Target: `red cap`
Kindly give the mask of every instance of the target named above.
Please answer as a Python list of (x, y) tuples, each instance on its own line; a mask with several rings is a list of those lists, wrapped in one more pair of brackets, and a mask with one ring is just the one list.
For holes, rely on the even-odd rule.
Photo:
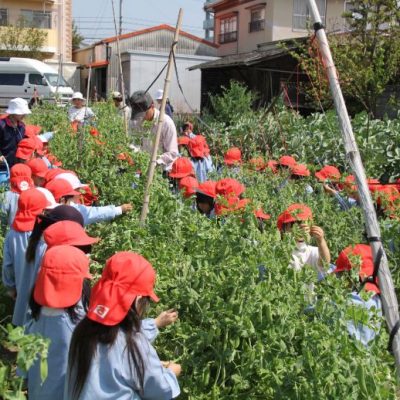
[(81, 298), (84, 279), (86, 278), (90, 279), (89, 268), (89, 258), (80, 250), (74, 247), (62, 245), (53, 247), (45, 252), (36, 281), (33, 294), (35, 300), (39, 305), (54, 308), (67, 308), (76, 304)]
[(48, 182), (49, 182), (55, 178), (56, 176), (66, 172), (67, 171), (61, 168), (54, 168), (52, 169), (48, 169), (48, 170), (45, 177), (47, 183)]
[(382, 185), (378, 179), (368, 178), (367, 181), (369, 189), (372, 193), (376, 191), (379, 191), (382, 186)]
[(182, 178), (188, 176), (193, 176), (195, 175), (193, 167), (191, 162), (188, 158), (184, 157), (180, 157), (174, 161), (171, 171), (169, 172), (169, 176), (172, 178)]
[(340, 171), (334, 166), (328, 165), (323, 167), (320, 171), (316, 172), (315, 174), (316, 178), (322, 182), (327, 181), (325, 180), (335, 181), (339, 180), (341, 177)]
[(42, 142), (38, 136), (33, 136), (32, 138), (35, 143), (35, 150), (38, 155), (43, 156), (44, 154), (43, 150), (44, 146), (43, 142)]
[(191, 157), (198, 158), (202, 158), (207, 157), (210, 153), (210, 151), (206, 141), (205, 137), (201, 135), (195, 135), (189, 142), (188, 147)]
[(133, 164), (134, 166), (134, 161), (133, 161), (131, 156), (127, 153), (122, 152), (124, 153), (120, 153), (117, 155), (117, 159), (123, 161), (127, 161), (128, 164), (132, 166)]
[(195, 191), (197, 192), (212, 198), (216, 198), (217, 194), (216, 193), (216, 184), (218, 184), (214, 181), (208, 180), (210, 181), (207, 181), (200, 183), (198, 189)]
[(297, 163), (295, 159), (291, 156), (282, 156), (279, 160), (279, 164), (283, 166), (292, 167), (296, 165)]
[(88, 236), (85, 230), (79, 223), (72, 221), (67, 220), (63, 220), (55, 223), (50, 226), (44, 230), (43, 236), (44, 240), (49, 248), (55, 246), (61, 245), (80, 246), (86, 246), (94, 244), (100, 241), (100, 238), (95, 238)]
[(62, 164), (53, 154), (49, 153), (47, 154), (47, 158), (52, 165), (56, 167), (61, 167), (62, 165)]
[(33, 137), (29, 138), (26, 138), (21, 140), (18, 145), (16, 153), (16, 158), (18, 158), (24, 160), (29, 160), (33, 155), (36, 149), (36, 142)]
[(18, 209), (12, 226), (16, 231), (23, 232), (27, 232), (32, 231), (37, 216), (42, 213), (45, 208), (51, 205), (44, 194), (40, 190), (33, 188), (21, 192), (18, 201)]
[(32, 173), (31, 169), (25, 164), (17, 163), (10, 169), (10, 185), (11, 191), (19, 194), (23, 191), (27, 190), (34, 187), (34, 184), (31, 177)]
[(224, 157), (224, 162), (226, 165), (230, 165), (241, 164), (242, 162), (241, 155), (241, 151), (239, 148), (235, 147), (231, 148), (226, 152), (226, 153)]
[(393, 211), (397, 208), (395, 203), (400, 199), (400, 194), (396, 187), (391, 185), (380, 185), (375, 191), (376, 202), (379, 206), (383, 207), (385, 211)]
[(49, 190), (53, 195), (56, 201), (59, 202), (61, 198), (62, 197), (67, 196), (71, 196), (80, 195), (81, 193), (77, 191), (74, 190), (71, 184), (67, 181), (63, 179), (53, 179), (52, 181), (48, 182), (45, 186), (45, 188)]
[[(333, 271), (336, 273), (350, 270), (358, 266), (351, 263), (351, 256), (360, 256), (360, 269), (359, 274), (361, 281), (368, 277), (373, 275), (374, 269), (373, 254), (370, 246), (363, 244), (358, 244), (354, 246), (349, 246), (340, 253), (336, 262), (336, 269)], [(368, 291), (372, 291), (378, 294), (381, 293), (379, 289), (376, 284), (370, 283), (366, 283), (365, 288)]]
[(39, 135), (42, 129), (41, 126), (35, 125), (25, 125), (25, 135), (26, 137), (30, 137), (34, 136)]
[(178, 138), (178, 145), (181, 146), (187, 146), (189, 144), (190, 140), (191, 139), (187, 136), (181, 136), (179, 137)]
[(215, 214), (218, 216), (225, 215), (239, 211), (243, 210), (250, 203), (250, 199), (241, 199), (238, 197), (230, 197), (228, 198), (223, 198), (218, 200), (215, 206)]
[(310, 172), (305, 164), (297, 164), (291, 167), (290, 166), (292, 175), (307, 177), (310, 176)]
[(249, 160), (249, 164), (250, 168), (256, 171), (261, 171), (265, 169), (266, 165), (264, 159), (261, 157), (256, 157)]
[(38, 158), (35, 158), (28, 161), (27, 164), (30, 168), (32, 172), (32, 175), (39, 176), (37, 177), (45, 178), (48, 171), (48, 168), (46, 164), (42, 159)]
[(290, 206), (283, 212), (279, 216), (277, 222), (278, 230), (282, 230), (284, 224), (299, 221), (303, 221), (312, 220), (313, 217), (311, 209), (307, 205), (295, 203)]
[(114, 326), (121, 322), (126, 316), (137, 296), (149, 296), (153, 301), (158, 302), (159, 298), (154, 294), (154, 289), (156, 274), (152, 266), (145, 258), (138, 254), (131, 252), (120, 252), (108, 259), (100, 279), (92, 289), (88, 313), (87, 314), (88, 318), (101, 324), (108, 326)]
[(269, 214), (264, 213), (264, 212), (261, 207), (260, 209), (254, 211), (254, 213), (255, 217), (261, 219), (265, 220), (269, 220), (271, 217), (271, 215)]
[(239, 197), (245, 190), (245, 186), (235, 179), (231, 178), (225, 178), (220, 180), (219, 180), (216, 185), (216, 194), (219, 195), (226, 197), (226, 198), (231, 197)]
[(268, 161), (266, 165), (267, 169), (271, 170), (273, 173), (277, 173), (278, 171), (277, 167), (279, 164), (278, 162), (274, 160), (269, 160), (271, 161)]
[(189, 198), (194, 195), (196, 194), (196, 192), (197, 188), (198, 190), (199, 184), (196, 178), (190, 176), (182, 178), (179, 182), (179, 186), (178, 184), (180, 190), (183, 190), (183, 194), (185, 198)]

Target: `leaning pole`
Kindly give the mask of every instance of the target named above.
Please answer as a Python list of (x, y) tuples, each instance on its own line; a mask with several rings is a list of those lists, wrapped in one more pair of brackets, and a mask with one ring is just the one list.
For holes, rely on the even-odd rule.
[(382, 303), (387, 325), (392, 338), (392, 349), (395, 359), (398, 377), (400, 377), (400, 338), (398, 334), (399, 318), (398, 303), (387, 259), (380, 237), (380, 230), (376, 214), (368, 186), (365, 172), (353, 131), (340, 85), (335, 65), (332, 57), (326, 33), (324, 29), (319, 11), (315, 0), (308, 0), (309, 7), (314, 24), (315, 35), (318, 41), (320, 50), (328, 76), (330, 87), (334, 102), (345, 147), (346, 155), (356, 180), (361, 206), (364, 214), (367, 234), (370, 246), (371, 246), (375, 263), (380, 260), (378, 274)]

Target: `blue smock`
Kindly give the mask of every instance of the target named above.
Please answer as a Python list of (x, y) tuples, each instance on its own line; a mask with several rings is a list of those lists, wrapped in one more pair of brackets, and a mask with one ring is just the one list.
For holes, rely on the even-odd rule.
[(18, 208), (18, 204), (19, 194), (11, 191), (8, 191), (1, 194), (1, 201), (0, 206), (1, 218), (2, 222), (10, 226), (11, 226), (13, 222)]
[(122, 210), (121, 207), (117, 207), (113, 205), (98, 207), (86, 206), (81, 204), (71, 203), (73, 204), (68, 204), (78, 210), (82, 214), (84, 221), (84, 225), (87, 225), (107, 221), (111, 220), (122, 214)]
[[(141, 399), (156, 400), (169, 400), (176, 397), (180, 394), (180, 388), (175, 374), (169, 368), (164, 368), (154, 348), (149, 341), (149, 336), (153, 337), (156, 327), (151, 327), (151, 322), (145, 319), (142, 323), (141, 332), (136, 335), (136, 341), (145, 365), (143, 392), (139, 394), (138, 389), (138, 379), (134, 371), (130, 369), (126, 345), (125, 334), (120, 331), (115, 342), (111, 347), (101, 344), (97, 346), (97, 353), (93, 360), (84, 386), (78, 400), (137, 400)], [(72, 394), (73, 379), (69, 380), (69, 374), (67, 374), (64, 396), (64, 400), (75, 400)]]
[(211, 156), (208, 156), (204, 158), (191, 158), (191, 162), (193, 166), (198, 182), (201, 183), (208, 180), (208, 174), (214, 171), (214, 168)]
[(28, 242), (31, 232), (18, 232), (11, 227), (5, 238), (3, 250), (3, 255), (2, 278), (4, 286), (9, 290), (16, 290), (16, 297), (12, 321), (13, 325), (22, 326), (30, 320), (29, 300), (46, 247), (46, 244), (41, 240), (36, 249), (36, 254), (34, 262), (28, 263), (25, 257)]

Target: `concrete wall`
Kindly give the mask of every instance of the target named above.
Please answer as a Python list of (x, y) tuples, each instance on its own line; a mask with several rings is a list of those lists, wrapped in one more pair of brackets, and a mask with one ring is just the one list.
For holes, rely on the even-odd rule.
[(72, 0), (45, 1), (39, 0), (24, 1), (12, 0), (0, 0), (0, 8), (5, 8), (8, 12), (8, 20), (9, 24), (15, 24), (20, 17), (21, 10), (48, 11), (52, 13), (51, 29), (46, 29), (48, 36), (45, 44), (42, 49), (45, 56), (51, 59), (59, 59), (61, 53), (65, 62), (70, 62), (72, 59)]
[[(146, 90), (151, 83), (161, 70), (167, 61), (168, 57), (167, 53), (162, 53), (140, 52), (131, 51), (122, 55), (122, 59), (124, 72), (128, 70), (130, 75), (125, 78), (127, 87), (130, 94), (138, 90)], [(195, 111), (200, 111), (201, 77), (201, 70), (189, 71), (188, 68), (197, 64), (215, 59), (214, 57), (204, 57), (196, 56), (176, 55), (179, 78), (188, 102)], [(176, 77), (174, 74), (171, 79), (170, 91), (169, 98), (176, 112), (190, 112), (190, 108), (186, 104), (178, 86)], [(149, 91), (154, 98), (157, 89), (162, 89), (164, 85), (165, 75), (165, 71)], [(126, 63), (129, 62), (129, 69)]]

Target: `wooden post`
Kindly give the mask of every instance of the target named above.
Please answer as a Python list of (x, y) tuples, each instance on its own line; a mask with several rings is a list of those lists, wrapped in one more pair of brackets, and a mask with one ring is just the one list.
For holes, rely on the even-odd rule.
[(178, 42), (181, 25), (182, 24), (183, 10), (180, 8), (176, 28), (169, 58), (165, 81), (164, 85), (164, 89), (156, 135), (153, 146), (152, 153), (147, 176), (147, 180), (144, 197), (140, 220), (140, 224), (143, 226), (145, 222), (149, 209), (151, 184), (153, 180), (156, 167), (156, 162), (160, 139), (162, 127), (165, 115), (165, 108), (169, 90), (171, 73), (174, 66), (173, 60)]
[[(380, 238), (380, 229), (370, 193), (363, 165), (354, 135), (339, 81), (335, 65), (333, 60), (328, 41), (315, 0), (308, 0), (310, 10), (314, 23), (314, 28), (324, 63), (326, 66), (331, 90), (335, 105), (344, 142), (347, 157), (349, 161), (354, 175), (356, 179), (361, 206), (364, 213), (367, 233), (369, 238)], [(393, 328), (399, 319), (398, 303), (386, 255), (380, 241), (371, 241), (370, 244), (375, 260), (380, 249), (383, 253), (378, 274), (383, 308), (389, 332), (392, 332)], [(394, 353), (398, 377), (400, 377), (400, 339), (399, 334), (396, 334), (393, 341), (392, 351)]]
[[(118, 61), (119, 67), (119, 79), (121, 87), (121, 92), (123, 100), (124, 105), (126, 106), (126, 102), (125, 89), (122, 65), (119, 35), (118, 33), (116, 19), (115, 13), (114, 0), (112, 0), (112, 7), (113, 15), (115, 30), (117, 46)], [(124, 115), (124, 125), (125, 133), (128, 137), (128, 122)], [(122, 7), (122, 1), (119, 6)], [(121, 8), (120, 11), (121, 13)]]

